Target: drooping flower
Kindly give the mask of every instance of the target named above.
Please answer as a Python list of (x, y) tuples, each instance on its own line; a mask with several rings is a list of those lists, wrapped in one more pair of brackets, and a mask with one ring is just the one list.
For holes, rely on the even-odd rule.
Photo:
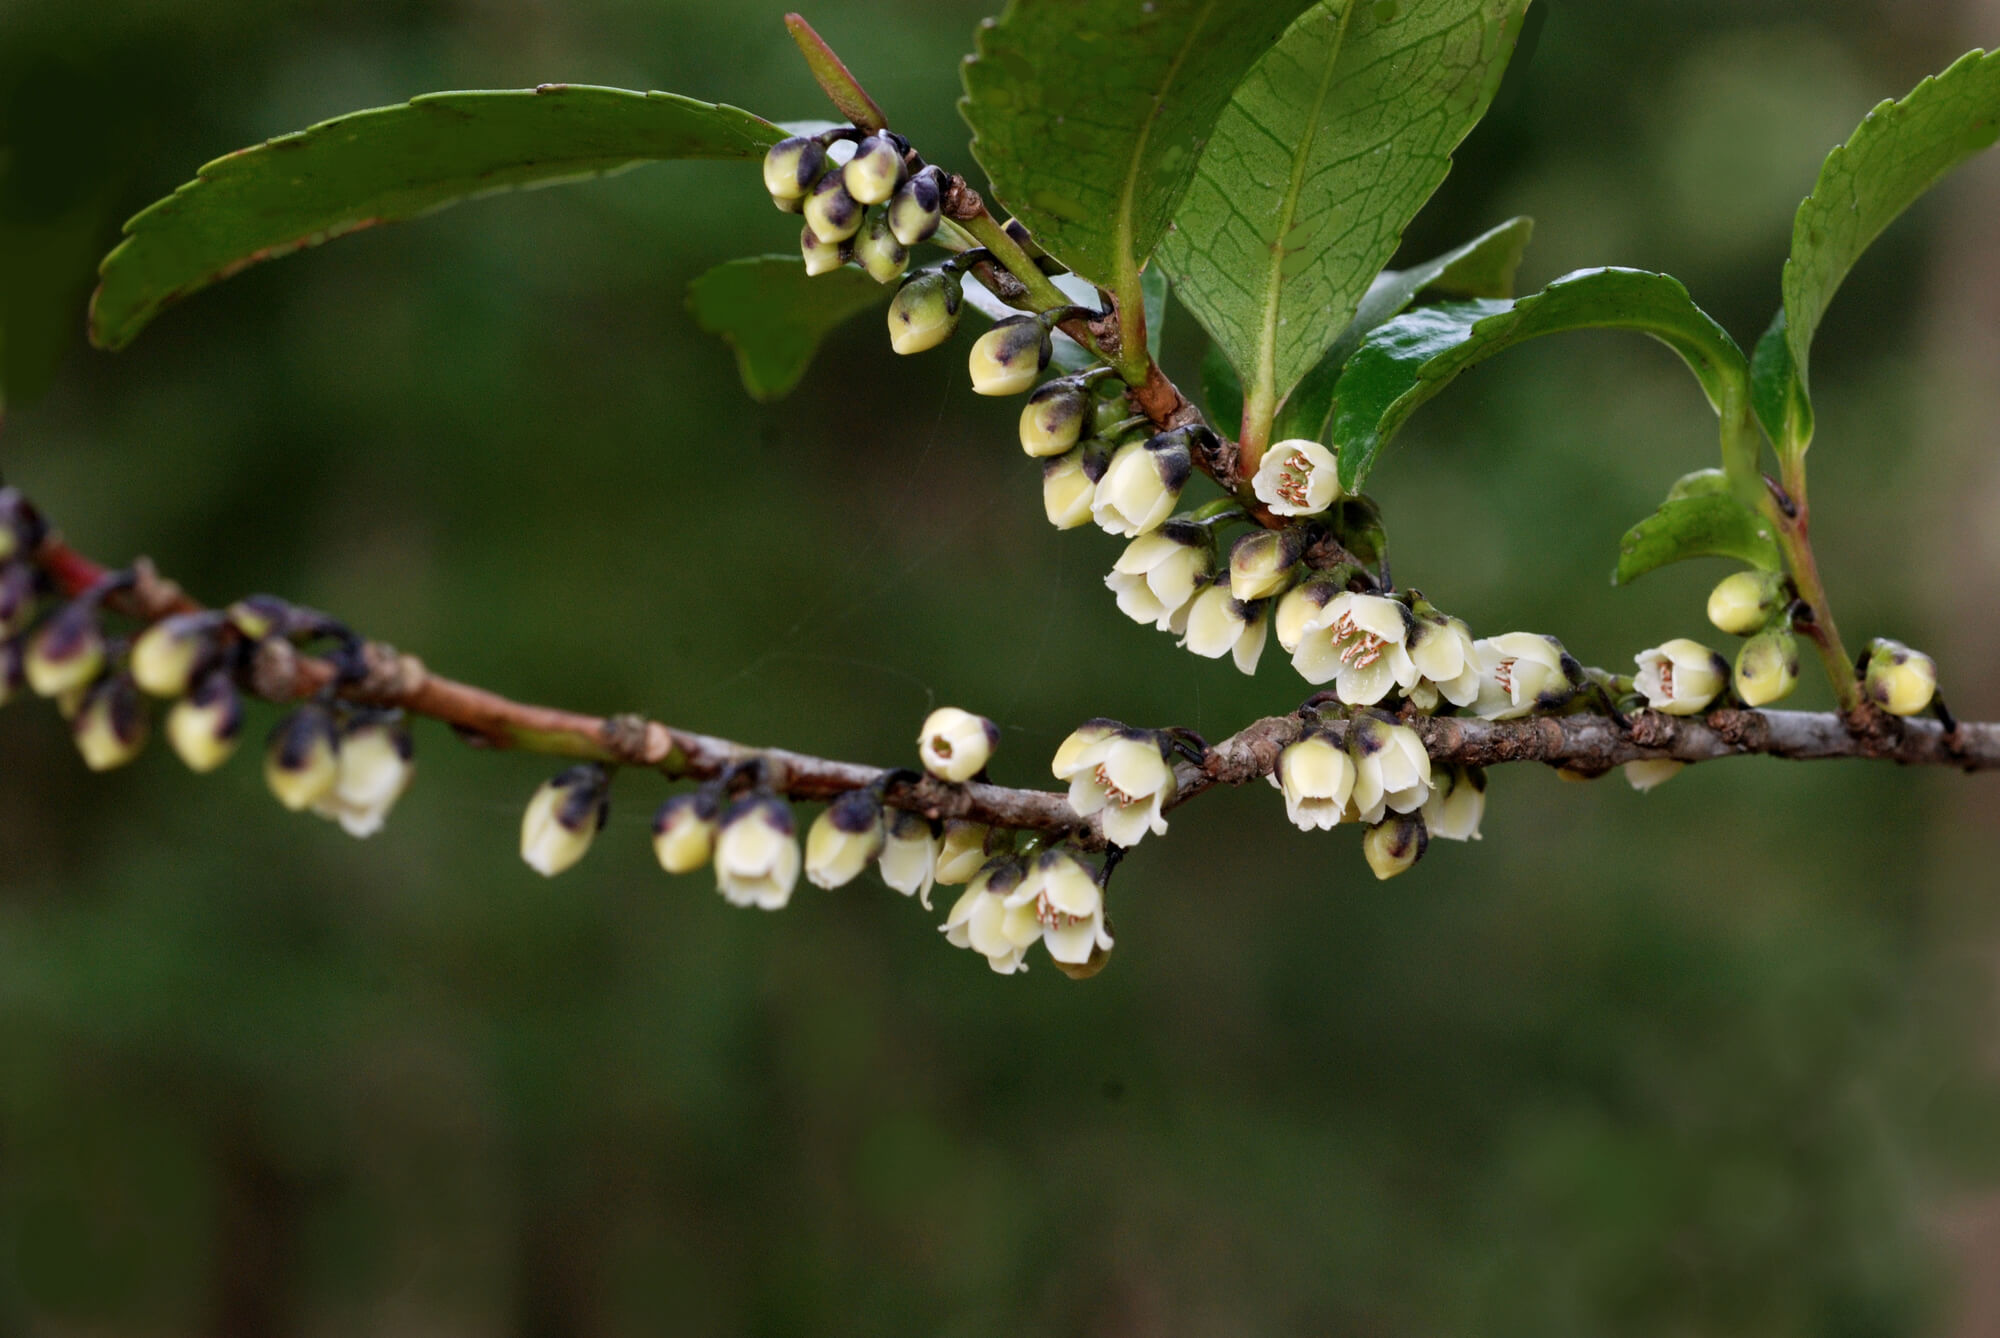
[(1429, 755), (1416, 732), (1378, 713), (1366, 712), (1356, 714), (1349, 723), (1345, 745), (1356, 769), (1351, 800), (1360, 822), (1379, 823), (1385, 811), (1409, 814), (1421, 809), (1430, 797), (1432, 770)]
[(149, 735), (149, 718), (136, 686), (128, 673), (114, 672), (93, 683), (72, 722), (73, 739), (88, 769), (100, 772), (124, 766), (138, 757)]
[(705, 785), (695, 790), (673, 796), (664, 802), (655, 817), (653, 847), (660, 866), (669, 874), (684, 874), (701, 868), (712, 859), (721, 816), (721, 798), (718, 790)]
[(196, 684), (193, 692), (174, 704), (167, 714), (166, 731), (169, 742), (184, 764), (197, 774), (216, 770), (234, 754), (240, 740), (244, 714), (240, 695), (226, 672), (211, 672)]
[(1229, 561), (1229, 583), (1232, 595), (1240, 601), (1260, 600), (1280, 594), (1293, 583), (1306, 547), (1306, 535), (1303, 529), (1295, 527), (1282, 530), (1260, 529), (1239, 537), (1232, 546)]
[(964, 819), (947, 819), (937, 859), (935, 875), (938, 884), (957, 885), (968, 883), (996, 852), (999, 835), (987, 824)]
[(1627, 781), (1634, 790), (1644, 793), (1664, 783), (1679, 773), (1686, 764), (1674, 759), (1643, 759), (1623, 764), (1622, 770)]
[[(1480, 674), (1476, 643), (1464, 621), (1431, 610), (1413, 617), (1405, 643), (1420, 680), (1411, 690), (1414, 700), (1419, 690), (1428, 689), (1458, 707), (1471, 706), (1478, 697)], [(1433, 700), (1426, 709), (1433, 709), (1437, 703)]]
[(1339, 700), (1351, 706), (1370, 706), (1382, 701), (1392, 689), (1413, 687), (1418, 675), (1406, 644), (1413, 619), (1401, 602), (1384, 597), (1342, 591), (1305, 622), (1292, 661), (1305, 681), (1317, 685), (1332, 681)]
[(1116, 449), (1096, 487), (1092, 507), (1093, 520), (1108, 533), (1132, 538), (1156, 528), (1170, 516), (1193, 467), (1185, 437), (1177, 432), (1162, 432), (1143, 442), (1128, 442)]
[(1288, 818), (1302, 831), (1330, 829), (1348, 817), (1357, 771), (1348, 753), (1324, 733), (1314, 732), (1282, 749), (1275, 771), (1267, 779), (1283, 792)]
[(598, 764), (584, 764), (567, 769), (538, 788), (524, 812), (519, 848), (523, 860), (536, 871), (550, 878), (574, 866), (587, 852), (608, 816), (609, 774)]
[(1242, 601), (1234, 598), (1229, 585), (1218, 583), (1207, 586), (1187, 605), (1184, 614), (1184, 635), (1180, 643), (1192, 652), (1211, 659), (1231, 655), (1240, 672), (1254, 675), (1269, 633), (1268, 600)]
[(1371, 827), (1364, 835), (1362, 845), (1365, 858), (1378, 879), (1386, 880), (1404, 873), (1418, 862), (1427, 850), (1429, 835), (1422, 813), (1393, 814)]
[(1105, 839), (1120, 846), (1134, 846), (1149, 832), (1163, 835), (1168, 827), (1162, 811), (1178, 791), (1166, 737), (1154, 731), (1127, 729), (1114, 722), (1092, 721), (1075, 732), (1061, 745), (1051, 766), (1055, 777), (1070, 782), (1069, 800), (1073, 809), (1084, 818), (1101, 813)]
[(1114, 945), (1105, 923), (1102, 888), (1094, 872), (1070, 851), (1059, 846), (1037, 855), (1018, 887), (1004, 897), (1002, 903), (1008, 914), (1003, 924), (1010, 944), (1026, 931), (1020, 920), (1025, 912), (1050, 955), (1056, 962), (1078, 967), (1089, 961), (1094, 951), (1107, 951)]
[(338, 738), (332, 713), (323, 705), (315, 702), (300, 707), (281, 720), (273, 729), (267, 741), (264, 775), (268, 787), (284, 807), (295, 812), (307, 810), (327, 795), (338, 780)]
[(953, 946), (969, 948), (986, 958), (993, 972), (1007, 975), (1025, 969), (1025, 952), (1041, 935), (1041, 928), (1031, 912), (1010, 915), (1005, 900), (1015, 892), (1026, 876), (1018, 859), (1001, 856), (984, 865), (949, 911), (940, 929)]
[(802, 865), (791, 807), (772, 795), (752, 795), (737, 801), (723, 817), (713, 855), (719, 891), (732, 905), (769, 910), (783, 909), (792, 894)]
[(1481, 840), (1480, 828), (1485, 805), (1486, 778), (1482, 768), (1453, 766), (1434, 776), (1434, 787), (1422, 810), (1429, 836), (1460, 841)]
[(1156, 530), (1133, 539), (1114, 564), (1105, 584), (1115, 593), (1120, 611), (1138, 623), (1151, 623), (1160, 630), (1170, 630), (1179, 622), (1203, 581), (1213, 573), (1214, 556), (1206, 531), (1196, 524), (1170, 520)]
[(394, 805), (407, 790), (414, 777), (413, 744), (408, 727), (399, 716), (358, 718), (341, 731), (337, 772), (334, 785), (312, 805), (315, 814), (336, 821), (349, 835), (365, 839), (381, 829)]
[(1035, 316), (1018, 316), (1001, 320), (975, 342), (968, 355), (968, 368), (974, 392), (988, 396), (1003, 396), (1021, 393), (1031, 388), (1050, 357), (1051, 345), (1047, 329)]
[(853, 880), (883, 851), (886, 839), (881, 801), (874, 793), (864, 789), (847, 792), (836, 799), (821, 813), (807, 833), (803, 871), (810, 882), (824, 889), (836, 889)]
[(884, 845), (879, 857), (879, 870), (884, 882), (892, 889), (906, 896), (914, 895), (926, 910), (930, 909), (930, 890), (935, 883), (942, 841), (929, 820), (909, 810), (893, 809), (887, 813)]

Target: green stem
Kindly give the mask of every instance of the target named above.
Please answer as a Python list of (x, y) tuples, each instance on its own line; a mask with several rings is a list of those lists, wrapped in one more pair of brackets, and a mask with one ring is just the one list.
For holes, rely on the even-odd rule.
[(959, 221), (959, 226), (979, 244), (985, 247), (1026, 289), (1030, 300), (1039, 312), (1072, 305), (1069, 296), (1056, 287), (998, 221), (989, 213), (982, 211), (975, 217)]
[(1813, 619), (1804, 629), (1817, 648), (1842, 713), (1851, 716), (1863, 706), (1859, 680), (1839, 634), (1809, 536), (1809, 510), (1802, 453), (1781, 453), (1781, 479), (1789, 510), (1769, 491), (1762, 500), (1762, 511), (1771, 522), (1792, 578)]

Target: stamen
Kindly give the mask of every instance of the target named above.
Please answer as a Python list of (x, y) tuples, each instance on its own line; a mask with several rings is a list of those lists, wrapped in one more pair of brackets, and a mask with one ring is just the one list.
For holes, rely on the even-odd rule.
[(1044, 892), (1038, 896), (1035, 905), (1037, 922), (1045, 928), (1065, 929), (1082, 922), (1084, 917), (1059, 911), (1049, 901), (1048, 894)]
[(1658, 673), (1662, 694), (1671, 700), (1674, 694), (1674, 663), (1670, 660), (1664, 660), (1659, 664)]
[(1139, 802), (1135, 797), (1119, 789), (1109, 777), (1104, 764), (1100, 763), (1094, 769), (1093, 778), (1098, 785), (1104, 789), (1111, 802), (1121, 807), (1129, 806)]
[(1493, 671), (1496, 683), (1505, 691), (1511, 695), (1513, 691), (1513, 676), (1512, 672), (1515, 661), (1511, 659), (1505, 659), (1500, 662)]

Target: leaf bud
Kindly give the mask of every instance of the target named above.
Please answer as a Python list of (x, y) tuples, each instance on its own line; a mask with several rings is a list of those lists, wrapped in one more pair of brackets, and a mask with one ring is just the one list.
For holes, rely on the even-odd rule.
[(1737, 694), (1750, 707), (1760, 707), (1786, 697), (1797, 685), (1800, 665), (1797, 641), (1788, 629), (1780, 627), (1765, 630), (1750, 638), (1740, 650), (1735, 663), (1734, 683)]
[(765, 188), (776, 202), (803, 200), (828, 167), (826, 149), (816, 138), (808, 136), (791, 136), (771, 146), (764, 157), (763, 174)]
[(129, 674), (121, 672), (105, 676), (92, 686), (72, 722), (73, 739), (88, 769), (100, 772), (122, 767), (138, 757), (149, 734), (150, 721), (138, 691)]
[(1738, 572), (1726, 577), (1714, 587), (1708, 598), (1706, 609), (1708, 619), (1719, 630), (1732, 635), (1749, 636), (1766, 626), (1788, 603), (1787, 581), (1782, 574), (1751, 569)]
[(95, 681), (105, 665), (106, 647), (95, 602), (85, 599), (72, 602), (59, 610), (29, 638), (24, 659), (25, 678), (35, 694), (54, 698)]
[(869, 275), (879, 283), (886, 284), (898, 280), (907, 269), (909, 254), (906, 246), (894, 237), (882, 211), (871, 211), (860, 233), (853, 244), (853, 257)]
[(1263, 455), (1252, 479), (1253, 493), (1277, 516), (1297, 516), (1321, 513), (1344, 495), (1338, 481), (1336, 453), (1325, 446), (1307, 439), (1291, 439), (1272, 444)]
[(926, 771), (942, 780), (957, 783), (970, 780), (984, 770), (999, 742), (999, 730), (991, 720), (954, 707), (944, 707), (931, 712), (923, 724), (918, 740), (920, 756)]
[(23, 562), (7, 562), (0, 565), (0, 640), (12, 638), (25, 629), (33, 619), (37, 602), (33, 569)]
[(1043, 498), (1046, 517), (1060, 531), (1079, 527), (1092, 519), (1096, 488), (1110, 461), (1109, 453), (1096, 445), (1081, 445), (1061, 456), (1046, 460), (1043, 467)]
[(357, 716), (341, 730), (336, 780), (332, 788), (312, 806), (317, 815), (337, 822), (350, 836), (364, 839), (377, 833), (414, 778), (413, 742), (409, 729), (399, 714)]
[(852, 247), (843, 241), (822, 239), (809, 224), (802, 230), (800, 246), (805, 271), (808, 277), (816, 277), (840, 268), (851, 257)]
[(872, 135), (862, 140), (842, 170), (842, 180), (848, 194), (863, 205), (875, 205), (888, 202), (906, 176), (903, 156), (887, 136)]
[(1203, 589), (1188, 605), (1181, 644), (1194, 653), (1210, 659), (1230, 655), (1241, 672), (1253, 675), (1261, 657), (1269, 632), (1268, 600), (1241, 601), (1234, 597), (1228, 583), (1216, 582)]
[(1006, 834), (983, 823), (965, 819), (947, 819), (945, 824), (936, 862), (936, 883), (947, 885), (958, 885), (968, 883), (985, 864), (989, 858), (1006, 844)]
[(1025, 453), (1037, 459), (1061, 455), (1077, 444), (1091, 415), (1094, 399), (1088, 384), (1076, 378), (1063, 378), (1045, 383), (1032, 394), (1023, 408), (1019, 423), (1019, 440)]
[(850, 239), (857, 233), (863, 220), (864, 206), (847, 191), (841, 173), (829, 172), (816, 183), (806, 198), (803, 213), (808, 228), (821, 240), (838, 242)]
[(603, 766), (591, 762), (567, 769), (539, 786), (524, 812), (520, 836), (520, 857), (535, 871), (550, 878), (567, 870), (583, 858), (608, 817), (609, 775)]
[(190, 694), (174, 704), (166, 718), (166, 732), (170, 745), (185, 765), (198, 774), (216, 770), (234, 754), (240, 740), (244, 716), (241, 696), (227, 674), (219, 671), (205, 675)]
[(795, 835), (795, 821), (789, 805), (771, 795), (751, 795), (739, 800), (724, 814), (713, 854), (719, 891), (731, 905), (769, 910), (783, 909), (794, 890), (801, 866), (801, 854)]
[(889, 306), (887, 318), (891, 344), (896, 353), (906, 355), (923, 352), (947, 340), (956, 329), (962, 306), (962, 281), (954, 271), (930, 270), (913, 275), (901, 286)]
[(671, 797), (659, 809), (654, 822), (653, 848), (660, 866), (671, 875), (689, 873), (706, 865), (712, 859), (721, 810), (720, 793), (708, 785), (692, 791)]
[(1891, 714), (1901, 716), (1916, 715), (1929, 707), (1936, 692), (1937, 679), (1935, 663), (1930, 656), (1891, 639), (1878, 638), (1871, 642), (1867, 656), (1863, 682), (1865, 696)]
[(1121, 425), (1134, 416), (1129, 397), (1121, 383), (1112, 380), (1109, 384), (1116, 388), (1109, 394), (1099, 394), (1092, 409), (1088, 435), (1097, 436), (1108, 436), (1118, 431)]
[(886, 838), (881, 801), (867, 789), (849, 791), (835, 799), (817, 818), (807, 833), (804, 860), (804, 874), (812, 884), (829, 890), (839, 888), (857, 877), (885, 848)]
[(1144, 442), (1128, 442), (1114, 452), (1094, 493), (1091, 515), (1098, 525), (1110, 533), (1132, 538), (1157, 528), (1170, 516), (1193, 469), (1186, 436), (1180, 429), (1158, 434)]
[(968, 355), (968, 368), (974, 392), (989, 396), (1002, 396), (1020, 393), (1031, 388), (1051, 355), (1051, 343), (1047, 330), (1037, 317), (1024, 315), (1002, 319), (975, 342)]
[(297, 708), (278, 722), (267, 739), (264, 775), (268, 787), (284, 807), (295, 812), (306, 810), (324, 798), (337, 782), (339, 773), (338, 740), (333, 716), (327, 706), (314, 702)]
[(915, 895), (926, 910), (930, 909), (930, 891), (936, 879), (941, 843), (931, 821), (916, 812), (891, 808), (885, 818), (885, 841), (879, 856), (879, 871), (884, 882), (892, 889), (906, 896)]
[(1429, 839), (1424, 817), (1419, 813), (1393, 815), (1369, 828), (1363, 837), (1362, 847), (1365, 858), (1377, 879), (1386, 880), (1405, 872), (1416, 864), (1426, 852)]
[(203, 612), (168, 616), (143, 630), (131, 645), (130, 668), (137, 685), (150, 695), (165, 698), (185, 696), (194, 677), (215, 654), (217, 616)]
[(1689, 638), (1676, 638), (1635, 655), (1638, 671), (1634, 679), (1636, 690), (1645, 697), (1648, 707), (1669, 715), (1687, 716), (1702, 713), (1730, 680), (1727, 661), (1704, 645)]
[(890, 228), (895, 237), (906, 246), (915, 246), (935, 235), (942, 220), (942, 186), (940, 169), (928, 167), (908, 178), (896, 191), (889, 204), (888, 217)]
[(1280, 593), (1292, 584), (1306, 547), (1306, 536), (1302, 528), (1292, 527), (1282, 530), (1257, 529), (1238, 538), (1231, 549), (1229, 564), (1229, 585), (1231, 594), (1239, 600), (1247, 601), (1267, 598)]

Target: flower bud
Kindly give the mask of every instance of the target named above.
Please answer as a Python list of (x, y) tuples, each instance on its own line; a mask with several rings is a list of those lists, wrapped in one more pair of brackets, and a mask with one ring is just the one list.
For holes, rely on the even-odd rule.
[(1770, 628), (1750, 638), (1740, 650), (1736, 660), (1734, 681), (1737, 694), (1751, 707), (1760, 707), (1784, 698), (1796, 687), (1799, 674), (1799, 655), (1796, 640), (1787, 628)]
[(1024, 406), (1019, 423), (1019, 438), (1023, 449), (1030, 457), (1043, 458), (1061, 455), (1076, 445), (1092, 412), (1094, 398), (1088, 385), (1072, 377), (1047, 382), (1035, 391)]
[(852, 196), (845, 187), (843, 173), (827, 172), (812, 188), (805, 201), (803, 212), (807, 227), (822, 241), (845, 242), (859, 231), (863, 218), (863, 205)]
[(267, 740), (264, 773), (267, 785), (285, 808), (295, 812), (307, 810), (330, 793), (339, 775), (338, 740), (331, 711), (320, 703), (309, 703), (288, 714), (273, 728)]
[(1714, 587), (1707, 601), (1707, 615), (1711, 623), (1720, 630), (1733, 635), (1748, 636), (1763, 628), (1786, 605), (1788, 593), (1786, 579), (1782, 574), (1752, 569), (1738, 572), (1725, 578)]
[(564, 872), (581, 860), (608, 818), (609, 775), (603, 766), (591, 762), (567, 769), (538, 787), (524, 813), (520, 838), (520, 857), (535, 871), (549, 878)]
[(1428, 836), (1460, 841), (1481, 840), (1480, 828), (1485, 804), (1486, 776), (1481, 768), (1453, 766), (1443, 771), (1437, 778), (1431, 795), (1421, 810)]
[(1151, 623), (1160, 630), (1180, 630), (1184, 612), (1213, 571), (1213, 553), (1207, 533), (1201, 526), (1181, 521), (1168, 521), (1159, 529), (1131, 540), (1104, 582), (1115, 594), (1120, 611), (1138, 623)]
[(1188, 605), (1185, 618), (1185, 632), (1180, 644), (1196, 654), (1211, 659), (1231, 654), (1240, 672), (1254, 674), (1269, 632), (1268, 600), (1243, 601), (1234, 598), (1228, 585), (1217, 582), (1202, 590)]
[(1373, 826), (1364, 834), (1362, 845), (1364, 856), (1378, 880), (1386, 880), (1405, 872), (1419, 861), (1426, 851), (1429, 839), (1424, 817), (1418, 813), (1393, 815)]
[(990, 720), (954, 707), (944, 707), (931, 712), (924, 723), (917, 740), (923, 765), (929, 773), (943, 780), (956, 783), (970, 780), (984, 770), (999, 742), (999, 728)]
[(253, 642), (274, 636), (287, 637), (298, 631), (303, 620), (301, 611), (286, 601), (272, 595), (253, 595), (231, 604), (225, 612), (226, 620), (246, 639)]
[(25, 651), (24, 668), (28, 685), (41, 697), (55, 697), (94, 681), (105, 665), (106, 646), (94, 602), (80, 599), (61, 608), (30, 637)]
[(903, 157), (891, 140), (882, 135), (871, 135), (861, 141), (842, 171), (842, 181), (848, 194), (863, 205), (876, 205), (889, 201), (904, 179), (905, 169)]
[(1645, 697), (1650, 708), (1671, 715), (1693, 715), (1703, 712), (1729, 681), (1728, 662), (1707, 647), (1688, 638), (1676, 638), (1634, 656), (1638, 667), (1634, 687)]
[(413, 742), (408, 728), (400, 716), (357, 717), (341, 732), (336, 784), (312, 806), (315, 814), (338, 822), (349, 835), (364, 839), (378, 832), (414, 777)]
[(1110, 455), (1096, 445), (1084, 445), (1043, 463), (1043, 498), (1046, 517), (1059, 530), (1073, 529), (1091, 521), (1098, 480), (1102, 478), (1109, 464)]
[(1385, 811), (1414, 814), (1430, 799), (1432, 771), (1429, 755), (1416, 732), (1373, 711), (1356, 714), (1349, 723), (1345, 746), (1356, 767), (1352, 801), (1363, 823), (1379, 823)]
[(1262, 457), (1252, 480), (1253, 493), (1277, 516), (1300, 516), (1320, 513), (1343, 495), (1338, 481), (1336, 453), (1318, 443), (1303, 439), (1292, 439), (1272, 444)]
[(1124, 726), (1118, 721), (1100, 717), (1087, 721), (1069, 734), (1058, 747), (1051, 764), (1052, 774), (1059, 779), (1068, 779), (1089, 764), (1088, 760), (1101, 754), (1103, 745), (1116, 738), (1124, 732)]
[(957, 273), (933, 270), (914, 275), (901, 286), (889, 306), (887, 320), (892, 347), (897, 354), (909, 355), (925, 351), (945, 341), (955, 331), (962, 305), (962, 283)]
[(1273, 618), (1273, 630), (1281, 647), (1288, 655), (1296, 651), (1307, 628), (1336, 596), (1347, 592), (1344, 583), (1336, 577), (1318, 576), (1293, 586), (1278, 601)]
[(737, 801), (723, 817), (715, 847), (714, 859), (719, 891), (732, 905), (769, 910), (782, 909), (788, 902), (800, 873), (801, 857), (791, 808), (771, 795), (753, 795)]
[(0, 640), (0, 708), (4, 706), (17, 697), (27, 687), (23, 666), (23, 648), (20, 640)]
[(1469, 707), (1477, 700), (1480, 675), (1476, 643), (1464, 621), (1443, 614), (1419, 598), (1406, 639), (1406, 647), (1420, 679), (1407, 692), (1423, 709), (1434, 710), (1440, 697), (1456, 706)]
[(654, 822), (653, 848), (661, 867), (670, 874), (684, 874), (704, 867), (713, 855), (721, 810), (720, 793), (706, 785), (696, 790), (671, 797), (659, 809)]
[(906, 896), (915, 895), (926, 910), (930, 909), (929, 895), (936, 878), (940, 849), (940, 840), (929, 819), (908, 810), (891, 809), (886, 814), (883, 847), (879, 855), (879, 871), (886, 885)]
[(175, 703), (167, 715), (166, 732), (171, 747), (189, 769), (199, 774), (217, 769), (233, 755), (240, 741), (244, 715), (241, 696), (227, 674), (219, 671), (204, 676), (190, 695)]
[(1072, 808), (1083, 818), (1101, 813), (1105, 839), (1118, 846), (1135, 846), (1147, 833), (1164, 834), (1168, 828), (1162, 810), (1177, 795), (1177, 782), (1165, 736), (1153, 731), (1124, 729), (1109, 721), (1093, 721), (1075, 731), (1059, 748), (1051, 768), (1058, 778), (1070, 781), (1069, 800)]
[(1111, 533), (1131, 538), (1157, 528), (1173, 511), (1193, 466), (1184, 435), (1165, 431), (1144, 442), (1129, 442), (1115, 450), (1093, 496), (1092, 517), (1100, 527)]
[(13, 638), (27, 627), (33, 618), (37, 602), (33, 570), (26, 563), (8, 562), (0, 565), (0, 641)]
[(18, 489), (11, 487), (0, 487), (0, 562), (9, 562), (32, 555), (45, 537), (46, 528), (35, 508)]
[(822, 239), (808, 224), (801, 232), (801, 252), (807, 277), (816, 277), (840, 268), (851, 257), (852, 247), (844, 241)]
[(883, 284), (894, 282), (902, 276), (908, 265), (909, 251), (890, 231), (885, 217), (879, 210), (870, 213), (853, 246), (853, 257), (871, 277)]
[(216, 650), (215, 616), (207, 613), (172, 615), (146, 628), (133, 642), (130, 655), (130, 669), (141, 690), (161, 698), (176, 698), (185, 695), (195, 675)]
[(1268, 780), (1283, 793), (1288, 817), (1301, 831), (1330, 829), (1347, 817), (1357, 772), (1347, 752), (1323, 733), (1313, 732), (1282, 749), (1276, 767)]
[(936, 883), (947, 885), (965, 884), (974, 877), (1004, 840), (1005, 836), (986, 824), (963, 819), (947, 819), (937, 857), (935, 872)]
[(1113, 945), (1104, 916), (1103, 889), (1094, 870), (1066, 848), (1056, 847), (1037, 855), (1019, 885), (1001, 899), (1006, 915), (1003, 925), (1010, 944), (1024, 939), (1031, 944), (1037, 936), (1057, 963), (1080, 967), (1089, 962), (1094, 952), (1107, 952)]
[(968, 356), (968, 368), (974, 392), (988, 396), (1005, 396), (1029, 390), (1049, 360), (1051, 345), (1048, 333), (1038, 318), (1024, 315), (1002, 319), (975, 342)]
[(987, 958), (991, 970), (1006, 975), (1024, 968), (1025, 951), (1042, 934), (1031, 910), (1010, 914), (1006, 902), (1026, 878), (1018, 859), (996, 857), (985, 864), (950, 910), (940, 930), (954, 946), (969, 948)]
[(1263, 599), (1280, 593), (1291, 585), (1305, 548), (1305, 534), (1298, 528), (1279, 530), (1258, 529), (1239, 537), (1232, 547), (1229, 562), (1229, 588), (1235, 599), (1246, 601)]
[(1629, 785), (1636, 791), (1644, 793), (1664, 783), (1679, 773), (1686, 764), (1672, 759), (1644, 759), (1624, 764), (1622, 770)]
[(89, 770), (100, 772), (122, 767), (136, 758), (146, 742), (150, 722), (136, 686), (127, 673), (113, 673), (98, 681), (90, 690), (72, 723), (73, 739)]
[(915, 246), (935, 235), (942, 221), (942, 174), (938, 168), (928, 167), (906, 179), (889, 202), (888, 217), (892, 233), (906, 246)]
[(1865, 696), (1891, 714), (1905, 717), (1917, 714), (1929, 707), (1936, 691), (1937, 680), (1935, 663), (1930, 656), (1891, 639), (1877, 638), (1869, 646), (1863, 682)]
[(780, 141), (768, 150), (763, 163), (763, 174), (766, 191), (777, 201), (801, 201), (819, 180), (827, 167), (827, 150), (815, 137), (793, 136)]
[(823, 889), (836, 889), (855, 879), (884, 849), (886, 840), (881, 801), (866, 789), (850, 791), (838, 797), (821, 813), (807, 833), (803, 870), (808, 880)]

